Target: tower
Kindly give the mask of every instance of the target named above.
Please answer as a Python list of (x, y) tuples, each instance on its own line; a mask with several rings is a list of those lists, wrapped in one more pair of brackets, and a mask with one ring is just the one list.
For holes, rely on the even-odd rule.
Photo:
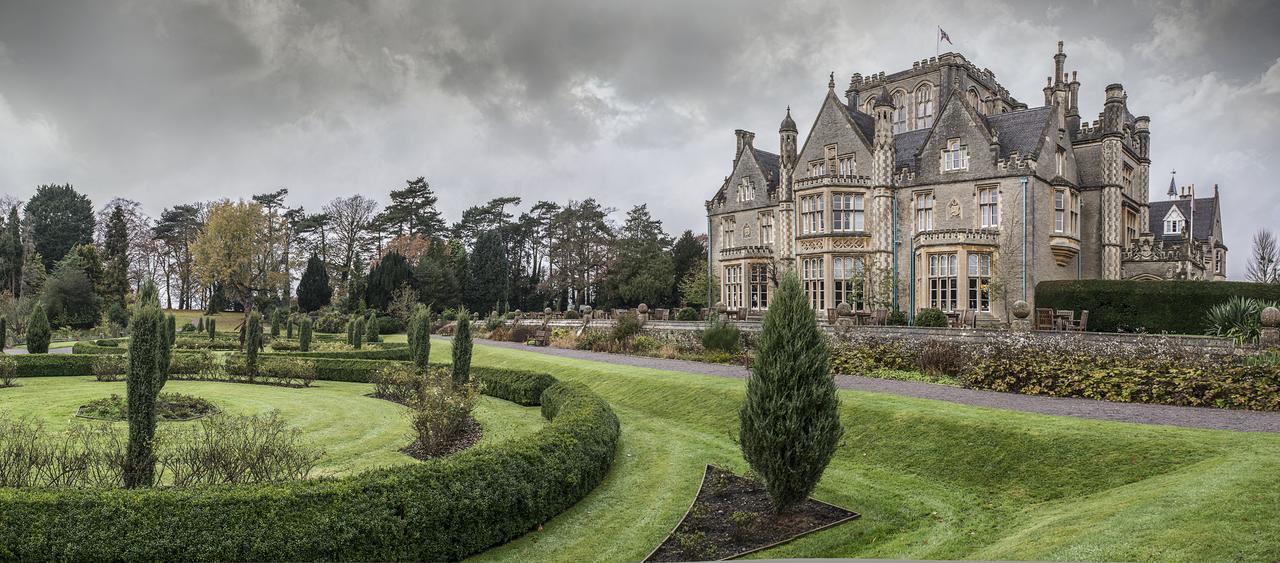
[(875, 118), (874, 129), (872, 175), (871, 181), (872, 191), (871, 249), (875, 254), (872, 260), (878, 275), (887, 275), (892, 270), (893, 246), (893, 215), (896, 211), (893, 207), (892, 175), (895, 158), (895, 151), (891, 120), (894, 106), (887, 89), (883, 87), (873, 109)]
[(781, 123), (779, 131), (780, 143), (779, 205), (776, 223), (780, 232), (774, 236), (778, 247), (776, 253), (786, 266), (791, 266), (794, 260), (794, 210), (793, 183), (797, 157), (797, 142), (798, 132), (788, 105), (785, 117)]
[(1102, 224), (1102, 257), (1101, 270), (1103, 279), (1119, 279), (1121, 275), (1121, 258), (1123, 225), (1122, 170), (1124, 158), (1122, 145), (1125, 133), (1125, 94), (1122, 84), (1111, 84), (1106, 87), (1106, 98), (1102, 119), (1102, 158), (1103, 180), (1102, 198), (1100, 211)]

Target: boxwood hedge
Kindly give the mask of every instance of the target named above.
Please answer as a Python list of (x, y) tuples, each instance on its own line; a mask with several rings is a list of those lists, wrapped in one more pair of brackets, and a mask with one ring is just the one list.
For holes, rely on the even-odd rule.
[(455, 455), (423, 463), (371, 471), (353, 477), (258, 485), (234, 485), (141, 489), (0, 489), (0, 559), (136, 560), (456, 560), (512, 540), (578, 502), (604, 479), (614, 458), (619, 432), (618, 420), (605, 401), (578, 384), (555, 383), (542, 392), (543, 413), (551, 420), (529, 438), (473, 448)]
[(1206, 334), (1205, 317), (1210, 308), (1237, 296), (1280, 301), (1280, 285), (1233, 282), (1174, 280), (1168, 281), (1090, 280), (1071, 281), (1047, 281), (1037, 284), (1035, 291), (1036, 307), (1089, 311), (1088, 330), (1104, 332), (1135, 332), (1189, 334)]
[(261, 353), (260, 356), (284, 355), (295, 357), (313, 358), (352, 359), (375, 360), (409, 360), (409, 351), (406, 344), (379, 345), (375, 343), (374, 347), (358, 350), (295, 352), (277, 352)]

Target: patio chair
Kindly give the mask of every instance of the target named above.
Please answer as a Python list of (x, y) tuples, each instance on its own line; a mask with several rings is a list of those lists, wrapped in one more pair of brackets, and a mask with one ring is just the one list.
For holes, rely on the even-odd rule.
[(1089, 310), (1082, 310), (1079, 317), (1070, 329), (1079, 332), (1083, 332), (1087, 330), (1087, 325)]
[(883, 309), (877, 309), (872, 312), (869, 322), (870, 325), (875, 326), (883, 326), (887, 324), (888, 311)]
[(1037, 308), (1035, 311), (1035, 322), (1034, 326), (1035, 330), (1052, 330), (1054, 327), (1054, 312), (1052, 309), (1044, 308)]

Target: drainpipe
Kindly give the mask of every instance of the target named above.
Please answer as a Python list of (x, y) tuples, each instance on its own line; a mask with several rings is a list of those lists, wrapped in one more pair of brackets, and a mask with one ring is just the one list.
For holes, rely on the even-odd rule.
[(1026, 302), (1028, 295), (1028, 264), (1027, 260), (1028, 240), (1028, 221), (1029, 211), (1028, 188), (1028, 178), (1024, 175), (1021, 179), (1022, 193), (1024, 205), (1023, 211), (1022, 270), (1022, 291), (1023, 295), (1022, 299)]
[(908, 319), (909, 325), (914, 326), (914, 313), (916, 306), (915, 302), (916, 284), (916, 265), (914, 253), (914, 236), (909, 239), (909, 275), (910, 279), (909, 298), (909, 306)]
[(713, 245), (712, 232), (712, 221), (710, 215), (708, 215), (707, 222), (708, 241), (707, 246), (707, 292), (706, 307), (710, 308), (714, 306), (712, 302), (712, 296), (713, 292), (712, 288), (713, 278), (712, 273), (713, 269), (712, 262)]
[(898, 250), (900, 243), (897, 216), (898, 207), (897, 198), (897, 191), (896, 189), (892, 191), (891, 227), (893, 232), (892, 243), (892, 265), (893, 287), (892, 306), (895, 311), (899, 310), (899, 273)]

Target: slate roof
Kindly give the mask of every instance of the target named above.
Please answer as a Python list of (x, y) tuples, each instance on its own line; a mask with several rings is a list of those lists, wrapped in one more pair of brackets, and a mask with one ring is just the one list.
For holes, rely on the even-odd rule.
[(904, 166), (915, 168), (917, 164), (916, 159), (917, 153), (928, 138), (931, 129), (926, 128), (902, 133), (894, 135), (895, 160), (894, 165), (894, 169)]
[(765, 174), (767, 181), (769, 190), (777, 189), (780, 177), (780, 159), (779, 155), (753, 147), (754, 156)]
[(1074, 149), (1074, 153), (1080, 186), (1085, 187), (1102, 185), (1104, 181), (1101, 159), (1101, 148), (1097, 145), (1086, 147), (1078, 147)]
[(874, 138), (875, 125), (875, 121), (874, 117), (868, 114), (851, 107), (846, 108), (851, 119), (861, 132), (868, 142), (872, 142)]
[(1213, 227), (1217, 216), (1217, 202), (1215, 198), (1195, 198), (1195, 220), (1192, 222), (1191, 199), (1181, 199), (1150, 202), (1149, 207), (1149, 230), (1158, 239), (1179, 239), (1181, 235), (1164, 235), (1164, 219), (1172, 207), (1177, 206), (1179, 210), (1187, 221), (1192, 223), (1193, 235), (1194, 239), (1200, 241), (1207, 241), (1211, 239)]
[(992, 115), (986, 117), (987, 125), (998, 135), (1000, 147), (1000, 158), (1006, 158), (1015, 151), (1024, 156), (1028, 155), (1038, 147), (1041, 135), (1051, 114), (1052, 108), (1047, 106)]

